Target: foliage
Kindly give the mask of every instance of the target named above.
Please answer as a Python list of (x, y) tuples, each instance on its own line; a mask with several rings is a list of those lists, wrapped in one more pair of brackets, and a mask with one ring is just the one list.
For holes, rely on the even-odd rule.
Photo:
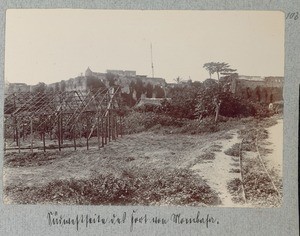
[(94, 76), (88, 76), (86, 80), (87, 84), (87, 88), (92, 91), (96, 91), (102, 88), (105, 88), (106, 87), (104, 83), (96, 77)]
[(195, 112), (194, 112), (196, 107), (198, 90), (200, 86), (196, 83), (195, 85), (189, 86), (178, 87), (170, 88), (168, 92), (168, 98), (170, 98), (170, 101), (165, 100), (162, 104), (163, 106), (163, 111), (167, 114), (173, 117), (179, 118), (183, 118), (194, 119), (196, 118)]
[(228, 149), (224, 151), (225, 154), (230, 156), (239, 157), (240, 155), (240, 145), (239, 143), (235, 143), (233, 146)]
[(121, 96), (122, 106), (126, 106), (133, 107), (136, 103), (137, 102), (133, 99), (132, 94), (122, 93), (121, 92)]
[(215, 205), (220, 203), (220, 200), (216, 193), (197, 175), (190, 170), (180, 169), (143, 169), (136, 167), (124, 169), (121, 176), (116, 176), (112, 174), (104, 175), (103, 174), (86, 179), (55, 180), (45, 186), (41, 187), (36, 186), (32, 187), (24, 187), (10, 186), (5, 189), (6, 193), (10, 193), (17, 203), (57, 203), (103, 205), (111, 204), (132, 205), (140, 204), (145, 205), (164, 204), (164, 203), (180, 205)]
[(220, 63), (221, 62), (208, 62), (210, 63), (205, 63), (203, 66), (209, 73), (211, 79), (211, 75), (215, 73), (217, 73), (218, 79), (220, 79), (220, 74), (224, 75), (228, 75), (231, 74), (236, 71), (235, 69), (231, 69), (229, 64), (224, 62)]
[(158, 114), (154, 112), (150, 112), (144, 113), (136, 111), (133, 111), (127, 115), (125, 119), (125, 129), (127, 133), (136, 133), (140, 132), (145, 131), (153, 127), (158, 125), (165, 126), (176, 126), (180, 127), (183, 123), (178, 119), (169, 116), (164, 114)]
[(173, 80), (178, 84), (183, 80), (178, 76), (178, 77)]
[(66, 83), (63, 79), (60, 83), (60, 89), (63, 93), (66, 89)]
[(153, 131), (161, 131), (163, 132), (169, 129), (170, 133), (193, 134), (209, 133), (219, 131), (219, 124), (216, 124), (213, 120), (209, 118), (205, 118), (200, 121), (195, 119), (194, 120), (172, 117), (168, 115), (164, 114), (159, 114), (155, 112), (147, 112), (131, 111), (125, 118), (125, 129), (127, 133), (137, 133), (149, 130), (150, 129)]
[(161, 86), (157, 85), (155, 85), (154, 89), (153, 93), (154, 92), (156, 96), (154, 97), (159, 98), (164, 98), (165, 97), (165, 93), (163, 88)]
[(153, 93), (154, 89), (152, 85), (153, 84), (148, 83), (146, 86), (146, 97), (148, 98), (152, 98), (153, 97)]
[(111, 87), (117, 84), (115, 84), (115, 83), (118, 77), (118, 76), (112, 73), (107, 73), (106, 76), (106, 78), (109, 82), (109, 86)]
[(46, 91), (47, 85), (44, 83), (43, 82), (39, 82), (33, 89), (33, 92), (36, 93), (44, 93)]
[(141, 97), (141, 96), (145, 91), (146, 90), (141, 79), (139, 77), (134, 84), (134, 89), (136, 92), (136, 97), (138, 101)]
[(267, 106), (260, 103), (243, 98), (237, 96), (230, 92), (228, 88), (228, 81), (223, 79), (218, 82), (212, 79), (208, 79), (203, 82), (203, 87), (199, 90), (197, 99), (198, 101), (195, 107), (195, 113), (197, 117), (201, 118), (209, 116), (215, 116), (220, 115), (226, 117), (244, 117), (253, 116), (262, 117), (266, 117), (270, 115), (270, 111), (268, 110)]

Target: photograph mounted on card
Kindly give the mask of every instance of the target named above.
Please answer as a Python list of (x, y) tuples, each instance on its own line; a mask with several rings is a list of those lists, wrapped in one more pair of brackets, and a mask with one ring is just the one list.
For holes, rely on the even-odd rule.
[(4, 134), (3, 185), (4, 204), (114, 205), (224, 207), (281, 207), (283, 190), (283, 105), (284, 69), (284, 13), (277, 11), (177, 11), (105, 10), (84, 10), (8, 9), (6, 15), (5, 57)]

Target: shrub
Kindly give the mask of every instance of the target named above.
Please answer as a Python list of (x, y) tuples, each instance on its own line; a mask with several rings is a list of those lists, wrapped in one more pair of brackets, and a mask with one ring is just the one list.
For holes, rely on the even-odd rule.
[(158, 114), (154, 112), (147, 112), (143, 113), (135, 111), (130, 112), (125, 118), (125, 128), (127, 133), (136, 133), (148, 130), (155, 126), (159, 127), (161, 126), (170, 127), (168, 126), (180, 127), (184, 124), (183, 120), (168, 116), (169, 115), (162, 114)]

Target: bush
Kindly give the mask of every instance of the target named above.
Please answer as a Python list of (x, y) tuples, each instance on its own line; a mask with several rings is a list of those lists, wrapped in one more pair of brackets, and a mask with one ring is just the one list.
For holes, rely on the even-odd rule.
[(130, 112), (125, 118), (125, 128), (127, 133), (136, 133), (148, 130), (155, 126), (159, 127), (160, 126), (169, 127), (171, 126), (176, 127), (180, 127), (184, 124), (183, 120), (168, 116), (169, 115), (162, 114), (158, 114), (154, 112), (147, 112), (143, 113), (135, 111)]

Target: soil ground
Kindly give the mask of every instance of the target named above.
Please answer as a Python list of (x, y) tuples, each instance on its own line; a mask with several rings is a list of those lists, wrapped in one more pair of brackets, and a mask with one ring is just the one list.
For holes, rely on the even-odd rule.
[[(239, 167), (237, 158), (225, 154), (224, 152), (235, 144), (241, 141), (238, 134), (239, 130), (245, 127), (241, 125), (234, 129), (206, 134), (197, 135), (175, 134), (164, 134), (152, 132), (144, 132), (136, 134), (127, 135), (112, 142), (99, 150), (95, 148), (88, 150), (81, 149), (76, 151), (64, 150), (63, 152), (53, 151), (46, 152), (41, 158), (42, 152), (37, 153), (38, 158), (21, 161), (21, 156), (24, 155), (25, 151), (20, 154), (14, 153), (6, 153), (5, 158), (3, 171), (4, 185), (4, 202), (8, 204), (18, 202), (14, 194), (13, 189), (21, 188), (43, 187), (57, 180), (88, 180), (97, 175), (107, 175), (111, 174), (117, 177), (121, 177), (125, 169), (137, 169), (141, 168), (158, 171), (163, 171), (168, 168), (175, 169), (187, 169), (193, 171), (199, 176), (209, 185), (212, 190), (216, 192), (221, 200), (219, 206), (224, 206), (228, 207), (237, 206), (242, 206), (241, 202), (234, 201), (235, 194), (228, 190), (228, 183), (237, 179), (241, 179), (241, 174), (237, 171)], [(269, 128), (269, 140), (264, 143), (265, 147), (271, 148), (276, 155), (275, 159), (273, 154), (264, 155), (264, 158), (269, 159), (268, 163), (273, 163), (278, 170), (282, 169), (282, 155), (280, 150), (282, 143), (275, 142), (274, 133), (278, 137), (277, 129), (281, 129), (279, 121), (279, 126)]]

